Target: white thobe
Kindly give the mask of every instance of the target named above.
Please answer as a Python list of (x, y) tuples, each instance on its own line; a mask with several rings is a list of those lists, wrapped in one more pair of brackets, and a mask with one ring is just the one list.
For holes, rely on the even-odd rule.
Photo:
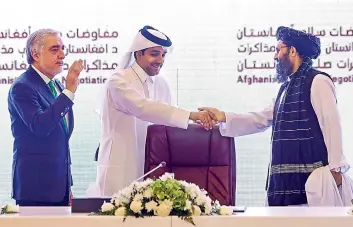
[(96, 189), (93, 196), (109, 197), (123, 188), (129, 185), (135, 180), (144, 174), (145, 146), (148, 125), (152, 123), (181, 128), (186, 129), (188, 125), (190, 112), (171, 106), (172, 102), (171, 93), (168, 85), (162, 76), (155, 76), (153, 81), (136, 62), (132, 66), (112, 75), (106, 82), (104, 92), (104, 96), (100, 112), (102, 125), (102, 134), (100, 140), (100, 145), (97, 166)]
[[(346, 172), (350, 167), (343, 153), (342, 142), (342, 133), (339, 113), (336, 102), (335, 88), (331, 79), (324, 75), (319, 74), (314, 77), (311, 88), (311, 93), (310, 97), (313, 108), (317, 117), (324, 139), (328, 154), (329, 169), (341, 168), (341, 172)], [(226, 122), (220, 125), (220, 132), (223, 136), (234, 137), (252, 134), (264, 131), (272, 126), (274, 106), (274, 101), (269, 107), (259, 112), (252, 112), (244, 114), (226, 113)], [(322, 185), (317, 185), (317, 187), (322, 187)]]

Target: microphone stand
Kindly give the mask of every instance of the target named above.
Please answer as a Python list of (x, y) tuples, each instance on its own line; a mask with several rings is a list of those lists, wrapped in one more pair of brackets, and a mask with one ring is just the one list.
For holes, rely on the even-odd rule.
[(134, 181), (132, 182), (134, 183), (142, 179), (153, 172), (162, 167), (166, 166), (166, 162), (162, 161), (164, 162), (162, 162), (156, 167), (151, 170)]

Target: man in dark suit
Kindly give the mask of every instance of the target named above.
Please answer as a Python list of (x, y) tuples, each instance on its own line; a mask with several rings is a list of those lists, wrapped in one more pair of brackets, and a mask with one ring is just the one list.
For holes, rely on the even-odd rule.
[(67, 74), (65, 87), (54, 77), (62, 71), (63, 61), (65, 57), (63, 44), (59, 32), (49, 29), (43, 29), (31, 34), (28, 39), (26, 48), (27, 60), (30, 65), (26, 71), (14, 82), (10, 89), (8, 97), (8, 105), (11, 121), (11, 128), (14, 139), (12, 174), (13, 180), (12, 197), (19, 206), (68, 206), (70, 200), (72, 180), (69, 142), (74, 126), (73, 113), (72, 109), (74, 97), (78, 84), (78, 77), (83, 68), (82, 60), (76, 61), (72, 64)]

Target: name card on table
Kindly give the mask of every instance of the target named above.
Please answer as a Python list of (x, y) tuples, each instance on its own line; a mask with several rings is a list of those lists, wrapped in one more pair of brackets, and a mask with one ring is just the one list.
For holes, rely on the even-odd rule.
[(72, 213), (85, 213), (98, 212), (101, 208), (102, 204), (105, 202), (110, 202), (111, 200), (111, 198), (73, 198), (72, 201), (72, 209), (71, 207)]

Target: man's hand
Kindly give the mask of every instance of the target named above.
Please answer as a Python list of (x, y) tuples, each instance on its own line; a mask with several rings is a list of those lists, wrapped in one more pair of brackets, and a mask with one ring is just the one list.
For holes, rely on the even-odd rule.
[(189, 119), (194, 121), (195, 122), (200, 124), (201, 123), (206, 130), (212, 129), (212, 128), (214, 124), (214, 120), (213, 122), (210, 116), (209, 112), (205, 111), (201, 111), (199, 112), (191, 112), (189, 118)]
[(80, 58), (80, 60), (74, 62), (70, 67), (68, 71), (68, 74), (66, 78), (66, 89), (67, 89), (73, 93), (75, 93), (77, 89), (78, 83), (78, 78), (83, 68), (83, 62)]
[(331, 171), (332, 174), (337, 186), (341, 185), (342, 183), (342, 177), (341, 172), (337, 172)]
[(73, 196), (72, 191), (70, 191), (69, 205), (70, 206), (72, 206), (72, 202)]
[(226, 117), (224, 112), (217, 109), (218, 108), (208, 107), (202, 107), (197, 109), (201, 111), (205, 111), (209, 112), (209, 113), (213, 120), (217, 121), (218, 122), (224, 122), (226, 121)]

